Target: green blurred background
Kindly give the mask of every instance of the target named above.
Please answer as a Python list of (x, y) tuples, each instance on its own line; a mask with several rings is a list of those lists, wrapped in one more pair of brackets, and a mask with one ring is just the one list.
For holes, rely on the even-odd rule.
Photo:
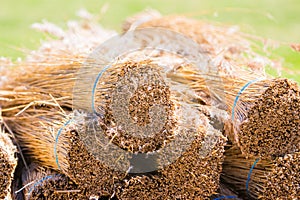
[(11, 57), (15, 59), (18, 57), (24, 57), (23, 49), (36, 49), (47, 35), (42, 34), (30, 29), (30, 25), (35, 22), (39, 22), (45, 19), (64, 27), (66, 21), (76, 19), (76, 13), (80, 8), (84, 8), (93, 13), (98, 14), (106, 10), (99, 21), (104, 27), (119, 30), (122, 22), (126, 17), (143, 10), (149, 8), (157, 9), (164, 14), (175, 14), (173, 13), (186, 14), (196, 18), (240, 25), (243, 30), (249, 33), (280, 41), (285, 45), (273, 52), (271, 56), (284, 58), (286, 69), (282, 75), (291, 78), (300, 82), (300, 53), (292, 50), (288, 45), (291, 43), (300, 43), (300, 2), (297, 0), (234, 0), (227, 1), (223, 0), (208, 0), (210, 1), (197, 0), (96, 0), (0, 0), (0, 56)]

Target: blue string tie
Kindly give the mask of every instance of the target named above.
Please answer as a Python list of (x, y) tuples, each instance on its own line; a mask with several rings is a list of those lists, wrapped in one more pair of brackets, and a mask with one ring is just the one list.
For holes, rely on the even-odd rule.
[(71, 119), (69, 120), (59, 129), (55, 139), (54, 149), (54, 153), (56, 162), (57, 165), (59, 170), (61, 170), (59, 162), (59, 160), (57, 152), (57, 147), (58, 141), (63, 129), (73, 120)]
[(54, 175), (51, 175), (44, 177), (37, 181), (35, 183), (30, 189), (29, 192), (29, 196), (35, 188), (36, 187), (42, 184), (43, 182), (52, 178), (58, 177), (61, 175), (56, 175), (58, 174)]
[(246, 183), (246, 188), (247, 194), (249, 197), (249, 184), (251, 177), (251, 173), (252, 175), (253, 170), (258, 162), (259, 162), (260, 159), (258, 157), (258, 160), (257, 158), (251, 167), (249, 171)]
[(234, 104), (232, 108), (232, 121), (234, 121), (235, 109), (236, 106), (239, 99), (241, 95), (247, 88), (248, 87), (252, 84), (259, 81), (264, 80), (264, 78), (256, 78), (258, 79), (252, 80), (250, 81), (243, 86), (236, 96), (234, 102)]
[[(97, 85), (104, 72), (111, 66), (109, 65), (107, 66), (106, 66), (101, 70), (97, 76), (92, 89), (92, 108), (93, 112), (97, 115), (99, 115), (99, 113), (98, 114), (95, 108), (95, 94)], [(103, 116), (100, 115), (102, 118)]]
[(220, 196), (222, 197), (214, 198), (214, 200), (230, 199), (234, 199), (238, 197), (236, 196)]

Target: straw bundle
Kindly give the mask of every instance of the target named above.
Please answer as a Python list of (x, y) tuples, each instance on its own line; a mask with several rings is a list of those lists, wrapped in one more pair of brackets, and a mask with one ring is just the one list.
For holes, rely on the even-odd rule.
[(253, 158), (246, 159), (237, 147), (233, 147), (225, 152), (225, 160), (223, 164), (223, 172), (221, 177), (226, 183), (230, 185), (243, 195), (247, 195), (252, 199), (298, 199), (300, 190), (299, 186), (300, 180), (299, 166), (300, 156), (299, 151), (292, 154), (286, 154), (285, 156), (279, 157), (274, 160), (260, 160)]
[(14, 175), (15, 169), (17, 165), (16, 151), (16, 147), (13, 144), (7, 133), (3, 132), (2, 128), (0, 128), (0, 164), (1, 162), (0, 171), (0, 198), (3, 199), (8, 199), (8, 200), (12, 199), (11, 194), (11, 186)]
[[(208, 124), (208, 119), (204, 116), (202, 116), (202, 121), (203, 125), (198, 130), (197, 136), (188, 149), (174, 162), (163, 168), (151, 173), (143, 175), (133, 175), (132, 177), (125, 181), (122, 188), (119, 188), (116, 196), (120, 199), (206, 199), (210, 196), (215, 193), (219, 185), (219, 177), (221, 170), (221, 166), (224, 148), (225, 140), (221, 133)], [(171, 151), (165, 151), (164, 156), (176, 152), (183, 141), (186, 140), (186, 135), (181, 136), (182, 140), (172, 145)], [(158, 164), (165, 162), (164, 157), (162, 159), (158, 159)]]
[(96, 112), (103, 116), (103, 128), (109, 138), (120, 147), (131, 152), (142, 152), (142, 153), (154, 151), (158, 149), (171, 140), (174, 134), (174, 127), (176, 126), (175, 105), (176, 101), (174, 91), (170, 91), (170, 86), (163, 74), (163, 70), (158, 66), (153, 64), (149, 61), (142, 61), (140, 62), (126, 62), (113, 65), (106, 70), (99, 81), (95, 93), (95, 104)]
[(60, 107), (36, 107), (31, 109), (29, 108), (17, 117), (11, 119), (7, 118), (7, 122), (13, 129), (22, 148), (24, 153), (37, 162), (52, 169), (58, 170), (64, 173), (79, 186), (79, 189), (84, 190), (84, 195), (89, 196), (109, 196), (113, 194), (115, 185), (124, 175), (111, 169), (92, 155), (86, 148), (76, 132), (76, 125), (70, 121), (73, 116), (72, 114), (68, 114), (63, 112)]
[[(256, 74), (243, 70), (236, 70), (237, 75), (231, 76), (220, 74), (221, 80), (216, 80), (214, 88), (220, 94), (222, 94), (221, 90), (224, 90), (225, 100), (227, 107), (228, 114), (230, 114), (234, 129), (234, 131), (225, 132), (239, 146), (244, 154), (249, 156), (252, 155), (264, 157), (268, 157), (282, 155), (286, 153), (291, 153), (299, 149), (300, 145), (300, 118), (298, 117), (300, 112), (300, 90), (297, 83), (283, 78), (265, 79), (260, 77)], [(210, 92), (204, 83), (212, 79), (204, 77), (211, 75), (202, 74), (194, 68), (182, 67), (177, 69), (168, 76), (173, 80), (188, 84), (199, 94), (206, 92)]]
[(47, 199), (51, 200), (56, 199), (87, 199), (72, 181), (71, 181), (66, 177), (64, 175), (58, 174), (48, 169), (40, 167), (33, 163), (30, 167), (28, 171), (23, 172), (22, 178), (23, 186), (22, 191), (26, 200), (41, 199)]

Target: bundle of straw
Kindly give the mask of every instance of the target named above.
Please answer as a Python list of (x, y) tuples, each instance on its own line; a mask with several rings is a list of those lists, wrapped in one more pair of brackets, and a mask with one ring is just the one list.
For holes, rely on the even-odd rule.
[(76, 185), (65, 176), (60, 174), (55, 173), (55, 172), (32, 163), (28, 170), (28, 171), (23, 172), (22, 179), (23, 184), (23, 188), (16, 192), (22, 191), (26, 200), (41, 199), (47, 199), (51, 200), (56, 199), (86, 199), (87, 197), (78, 189)]
[[(176, 121), (179, 104), (184, 93), (180, 93), (186, 88), (182, 85), (174, 86), (166, 80), (164, 69), (148, 60), (149, 61), (130, 62), (118, 63), (109, 67), (101, 77), (97, 85), (95, 92), (95, 111), (100, 115), (103, 120), (102, 128), (112, 142), (122, 148), (132, 152), (139, 152), (144, 153), (154, 151), (160, 148), (166, 143), (170, 142), (174, 136), (176, 127), (180, 126)], [(87, 104), (90, 102), (84, 102), (81, 104)], [(175, 87), (178, 89), (176, 92)]]
[[(265, 79), (258, 75), (245, 70), (236, 70), (237, 75), (228, 75), (220, 74), (221, 80), (215, 82), (214, 88), (220, 95), (224, 89), (225, 100), (227, 107), (228, 114), (230, 114), (234, 129), (234, 131), (226, 132), (229, 137), (240, 147), (243, 153), (248, 156), (252, 155), (256, 156), (265, 157), (278, 156), (287, 153), (291, 153), (298, 150), (300, 146), (300, 118), (298, 117), (300, 112), (300, 89), (296, 82), (291, 81), (287, 79), (281, 78)], [(205, 92), (209, 92), (205, 83), (212, 79), (204, 77), (211, 75), (204, 74), (195, 68), (189, 67), (181, 67), (173, 71), (169, 76), (173, 80), (188, 84), (199, 94)]]
[[(143, 175), (133, 175), (132, 177), (125, 181), (124, 185), (117, 192), (117, 197), (120, 199), (206, 199), (216, 192), (216, 191), (219, 186), (219, 176), (220, 176), (224, 147), (226, 140), (221, 133), (208, 124), (208, 119), (203, 116), (202, 121), (203, 125), (199, 128), (196, 139), (182, 156), (174, 162), (155, 172)], [(178, 141), (180, 142), (173, 145), (170, 151), (163, 152), (166, 156), (177, 151), (182, 141)], [(163, 158), (158, 160), (158, 163), (163, 163)], [(186, 137), (182, 137), (182, 140), (186, 140)]]
[(71, 119), (74, 115), (66, 113), (60, 106), (54, 107), (36, 107), (34, 108), (29, 108), (17, 117), (11, 118), (6, 118), (7, 123), (12, 127), (21, 146), (25, 154), (41, 165), (60, 171), (67, 175), (73, 181), (77, 184), (80, 189), (85, 191), (84, 195), (89, 196), (111, 196), (114, 192), (115, 184), (125, 175), (110, 168), (93, 156), (88, 150), (76, 132), (76, 123), (78, 122), (71, 123)]
[(241, 194), (245, 195), (252, 199), (298, 199), (300, 190), (299, 186), (300, 180), (299, 166), (300, 156), (299, 151), (292, 154), (287, 154), (274, 160), (266, 160), (251, 158), (246, 159), (237, 147), (233, 147), (225, 152), (225, 160), (223, 164), (223, 170), (221, 178), (225, 183), (230, 185)]
[(16, 152), (17, 152), (16, 148), (13, 144), (7, 133), (3, 132), (2, 127), (0, 129), (0, 164), (1, 162), (0, 171), (0, 198), (3, 199), (8, 199), (8, 200), (12, 199), (11, 192), (11, 186), (17, 164)]

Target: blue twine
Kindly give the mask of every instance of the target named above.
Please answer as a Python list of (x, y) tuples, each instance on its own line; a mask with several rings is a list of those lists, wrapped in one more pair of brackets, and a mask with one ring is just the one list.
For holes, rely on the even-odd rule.
[(92, 93), (92, 109), (95, 114), (98, 115), (98, 114), (95, 108), (95, 103), (94, 101), (96, 88), (97, 86), (97, 84), (99, 80), (103, 74), (110, 66), (108, 66), (110, 65), (106, 66), (101, 70), (97, 76), (93, 86)]
[(249, 184), (251, 177), (252, 172), (255, 166), (258, 162), (260, 160), (258, 157), (258, 160), (257, 158), (251, 167), (249, 171), (246, 183), (246, 190), (249, 197)]
[(263, 80), (263, 78), (257, 78), (257, 79), (249, 81), (249, 82), (244, 85), (238, 93), (236, 97), (235, 96), (234, 104), (232, 110), (232, 121), (234, 121), (235, 108), (239, 99), (240, 96), (243, 92), (244, 91), (248, 88), (246, 87), (250, 87), (248, 86), (251, 85), (251, 84), (261, 80)]
[(47, 180), (58, 176), (59, 178), (59, 175), (55, 174), (57, 175), (49, 175), (40, 179), (40, 180), (35, 182), (35, 184), (31, 187), (29, 191), (29, 196), (31, 194), (35, 187), (36, 187), (42, 184), (42, 182), (46, 181)]
[(72, 120), (71, 118), (70, 120), (69, 120), (59, 129), (55, 139), (54, 149), (54, 153), (56, 161), (57, 167), (58, 165), (59, 170), (61, 169), (59, 163), (59, 161), (57, 151), (57, 145), (59, 137), (60, 136), (62, 131)]
[(215, 198), (212, 200), (216, 200), (227, 199), (234, 199), (238, 197), (236, 196), (220, 196), (222, 197)]

